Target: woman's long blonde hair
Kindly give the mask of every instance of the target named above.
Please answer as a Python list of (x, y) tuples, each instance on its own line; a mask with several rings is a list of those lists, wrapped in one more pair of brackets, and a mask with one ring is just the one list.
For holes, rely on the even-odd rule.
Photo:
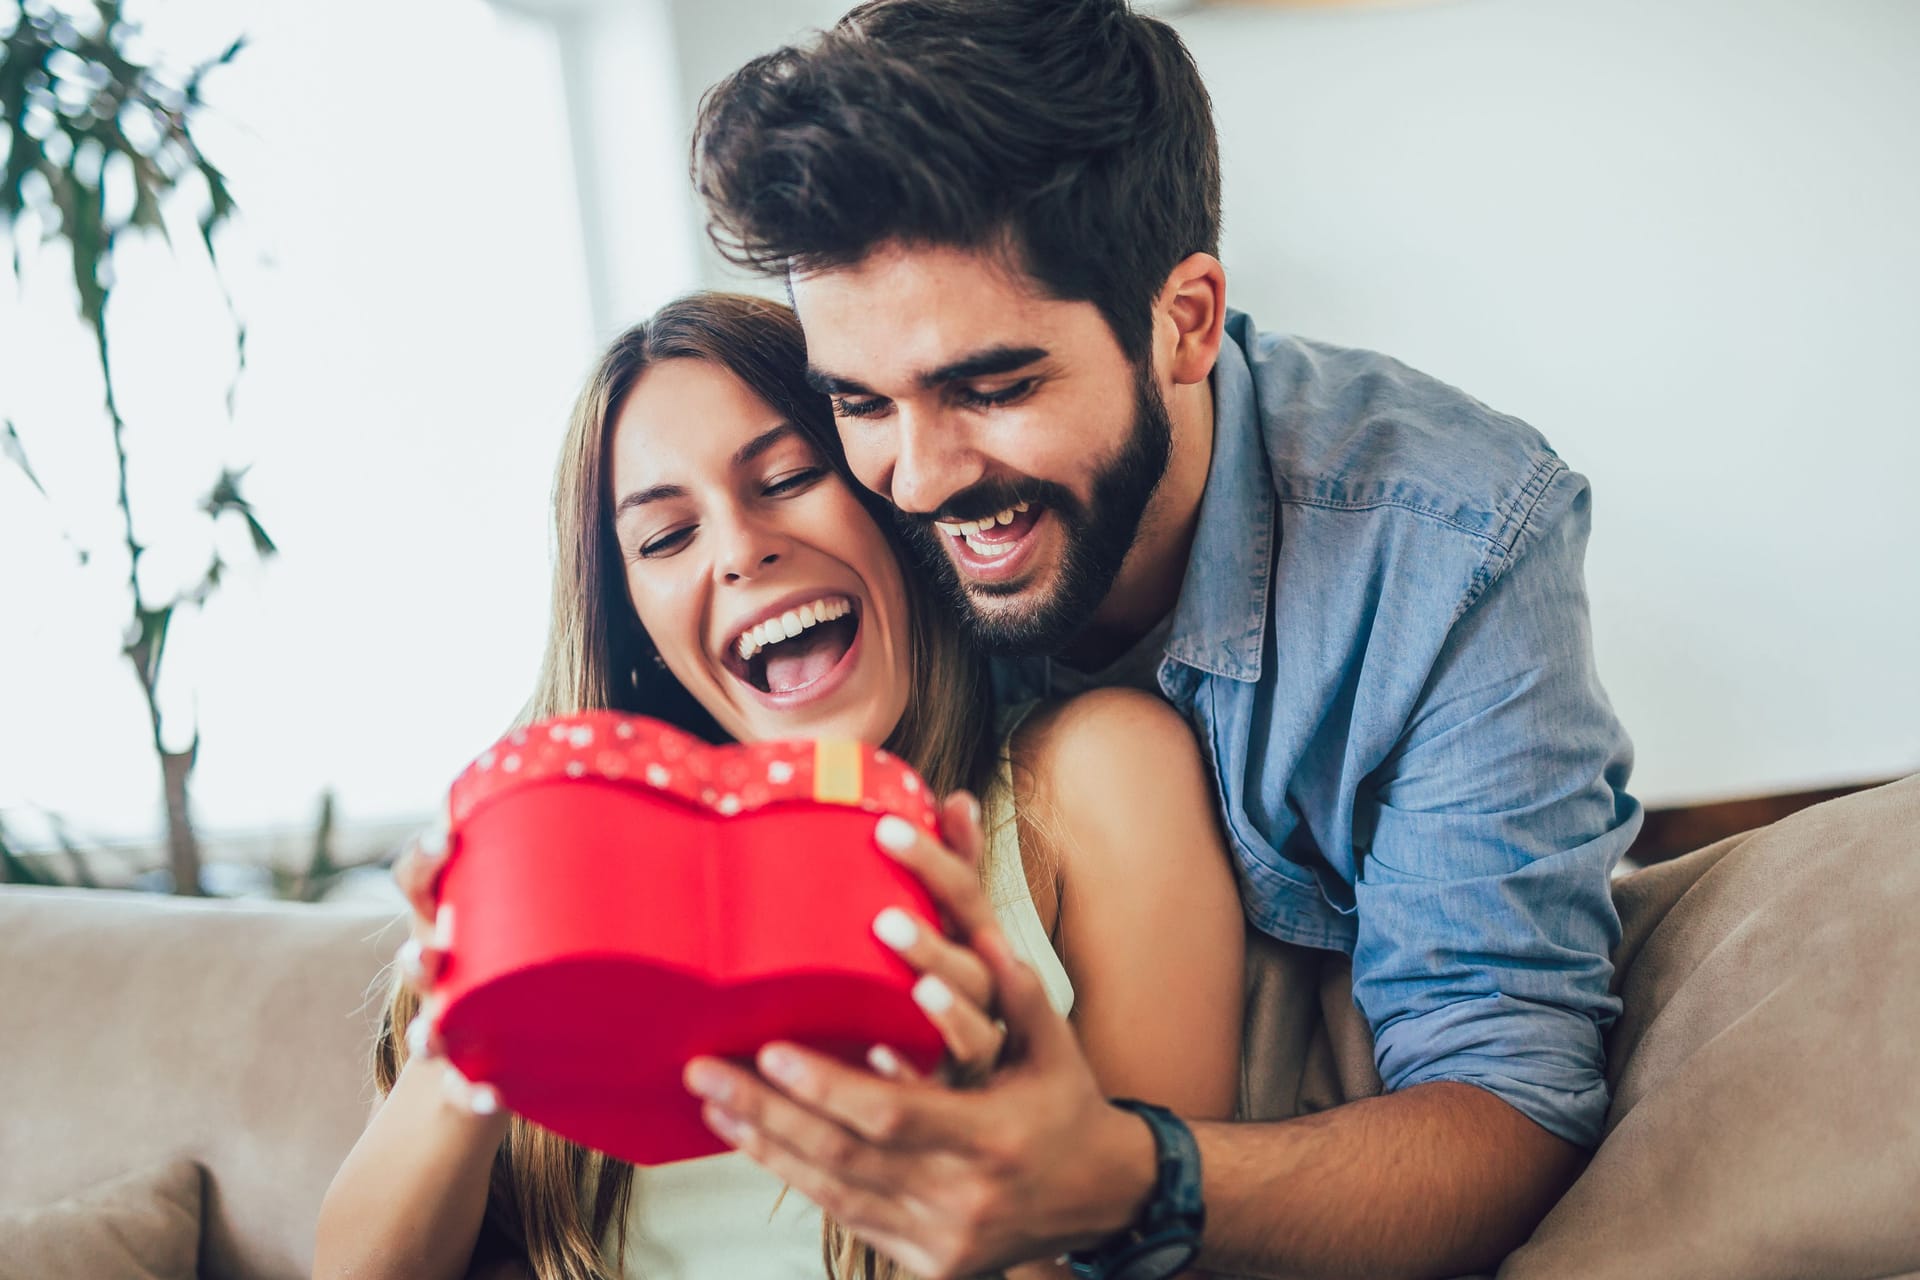
[[(576, 402), (554, 481), (555, 560), (549, 636), (536, 688), (519, 722), (590, 709), (614, 709), (653, 716), (717, 742), (723, 736), (710, 717), (653, 659), (654, 650), (631, 605), (613, 526), (609, 455), (614, 423), (629, 392), (649, 365), (668, 359), (702, 359), (727, 369), (810, 438), (828, 463), (863, 500), (904, 561), (908, 553), (885, 506), (851, 477), (827, 402), (804, 382), (805, 344), (798, 320), (786, 306), (750, 296), (708, 292), (680, 298), (622, 335), (608, 349)], [(492, 1170), (486, 1227), (524, 1252), (538, 1280), (611, 1280), (597, 1243), (616, 1222), (621, 1260), (634, 1168), (515, 1117)], [(993, 765), (990, 698), (983, 660), (963, 638), (945, 602), (908, 572), (912, 684), (905, 714), (885, 746), (917, 769), (938, 795), (966, 786), (980, 793)], [(418, 1010), (418, 998), (395, 974), (375, 1052), (374, 1075), (382, 1095), (391, 1089), (406, 1058), (403, 1030)], [(838, 1280), (888, 1280), (905, 1274), (829, 1218), (822, 1239), (827, 1273)]]

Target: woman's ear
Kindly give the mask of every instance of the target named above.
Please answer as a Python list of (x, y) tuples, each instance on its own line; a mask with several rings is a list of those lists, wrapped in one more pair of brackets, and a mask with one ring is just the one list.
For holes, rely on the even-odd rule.
[(1171, 345), (1165, 349), (1165, 371), (1175, 385), (1200, 383), (1210, 375), (1223, 340), (1226, 315), (1224, 266), (1209, 253), (1193, 253), (1177, 264), (1169, 275), (1156, 304), (1157, 336)]

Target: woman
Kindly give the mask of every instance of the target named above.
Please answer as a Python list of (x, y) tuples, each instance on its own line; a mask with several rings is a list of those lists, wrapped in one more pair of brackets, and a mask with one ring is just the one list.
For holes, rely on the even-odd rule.
[[(827, 402), (805, 385), (803, 335), (788, 309), (756, 299), (706, 293), (675, 302), (613, 344), (578, 402), (556, 480), (557, 557), (550, 640), (528, 718), (603, 707), (650, 714), (714, 738), (842, 737), (886, 744), (944, 795), (943, 831), (965, 861), (926, 839), (899, 856), (927, 878), (958, 877), (963, 887), (937, 896), (998, 922), (1071, 1020), (1103, 1088), (1201, 1117), (1226, 1117), (1234, 1104), (1240, 1033), (1242, 923), (1205, 771), (1182, 721), (1148, 696), (1110, 690), (994, 723), (983, 667), (935, 596), (911, 575), (885, 508), (847, 474)], [(316, 1276), (464, 1276), (497, 1240), (538, 1280), (616, 1276), (820, 1276), (823, 1241), (820, 1214), (737, 1153), (643, 1171), (588, 1151), (501, 1111), (490, 1091), (472, 1089), (415, 1033), (400, 1037), (437, 962), (423, 892), (434, 864), (415, 854), (401, 873), (416, 907), (416, 941), (405, 948), (375, 1066), (384, 1099), (330, 1189), (319, 1221)], [(983, 962), (930, 925), (891, 911), (874, 928), (922, 976), (914, 995), (945, 1036), (955, 1076), (989, 1068), (999, 1048)], [(898, 1270), (829, 1222), (824, 1226), (825, 1269), (837, 1276), (896, 1275)], [(878, 1045), (875, 1070), (907, 1070)], [(1045, 1262), (1015, 1274), (1053, 1274)]]

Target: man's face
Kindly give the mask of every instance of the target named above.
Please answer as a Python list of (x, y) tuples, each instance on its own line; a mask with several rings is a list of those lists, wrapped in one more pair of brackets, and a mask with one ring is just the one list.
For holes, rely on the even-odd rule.
[(991, 648), (1016, 652), (1059, 652), (1082, 630), (1112, 585), (1169, 459), (1172, 424), (1150, 372), (1130, 365), (1102, 315), (1091, 303), (1056, 301), (993, 255), (948, 248), (883, 246), (855, 265), (791, 278), (795, 304), (806, 331), (811, 377), (832, 397), (848, 459), (859, 480), (892, 502), (932, 573), (949, 586), (980, 640)]

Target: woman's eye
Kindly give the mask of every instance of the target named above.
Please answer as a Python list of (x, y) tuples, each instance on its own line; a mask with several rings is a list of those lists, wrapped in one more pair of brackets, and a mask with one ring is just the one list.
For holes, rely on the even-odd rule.
[(1003, 406), (1014, 403), (1026, 397), (1034, 389), (1037, 379), (1029, 378), (1014, 383), (1002, 389), (994, 391), (981, 391), (964, 386), (957, 389), (956, 396), (960, 403), (968, 407), (987, 408)]
[(887, 401), (878, 397), (859, 399), (841, 396), (832, 397), (833, 410), (837, 416), (848, 418), (857, 418), (874, 416), (885, 408)]
[(769, 496), (782, 496), (804, 490), (820, 479), (824, 473), (820, 468), (805, 468), (769, 482), (764, 491)]
[(693, 529), (683, 528), (659, 536), (640, 545), (638, 549), (636, 558), (650, 558), (669, 553), (680, 548), (692, 535)]

